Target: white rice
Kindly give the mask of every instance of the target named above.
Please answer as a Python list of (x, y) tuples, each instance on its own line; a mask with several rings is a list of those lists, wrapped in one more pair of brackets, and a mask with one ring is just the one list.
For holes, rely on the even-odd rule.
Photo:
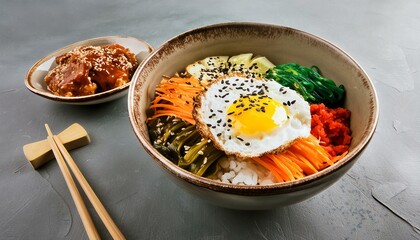
[(221, 169), (217, 174), (217, 178), (220, 182), (233, 184), (238, 185), (267, 185), (275, 183), (275, 179), (271, 172), (253, 161), (252, 159), (243, 160), (239, 160), (232, 156), (220, 160), (219, 165)]

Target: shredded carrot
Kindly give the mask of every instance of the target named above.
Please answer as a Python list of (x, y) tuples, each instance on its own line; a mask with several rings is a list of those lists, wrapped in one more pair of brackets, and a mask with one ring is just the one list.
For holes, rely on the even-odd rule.
[(286, 150), (280, 153), (274, 154), (270, 154), (257, 158), (252, 158), (258, 163), (271, 171), (278, 181), (281, 182), (299, 179), (317, 172), (333, 164), (344, 157), (348, 153), (346, 152), (339, 156), (331, 156), (319, 143), (318, 139), (311, 135), (310, 137), (303, 139), (299, 139)]
[(151, 103), (150, 109), (154, 110), (154, 113), (148, 120), (163, 116), (174, 116), (182, 119), (192, 124), (195, 124), (195, 121), (192, 115), (193, 109), (194, 97), (203, 90), (203, 88), (197, 79), (193, 77), (184, 78), (180, 77), (173, 77), (168, 79), (164, 77), (156, 88), (156, 95), (155, 99)]
[(270, 170), (271, 172), (279, 182), (283, 182), (285, 181), (281, 176), (278, 171), (279, 170), (275, 165), (273, 162), (263, 160), (264, 157), (260, 158), (254, 158), (255, 161), (264, 167)]

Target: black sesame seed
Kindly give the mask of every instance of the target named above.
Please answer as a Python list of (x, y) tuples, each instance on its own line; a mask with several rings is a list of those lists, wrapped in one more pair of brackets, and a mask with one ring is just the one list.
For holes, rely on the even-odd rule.
[(233, 121), (230, 119), (227, 120), (228, 124), (229, 123)]
[(294, 100), (290, 103), (293, 104), (297, 101), (295, 100)]
[(235, 112), (233, 110), (232, 112), (230, 112), (226, 115), (231, 115)]
[(248, 142), (244, 144), (247, 146), (250, 146), (250, 143)]
[(215, 127), (217, 126), (212, 126), (213, 129), (217, 128)]
[(222, 134), (223, 133), (218, 133), (217, 135), (219, 138)]
[(220, 113), (223, 113), (223, 111), (221, 110), (216, 110)]
[(209, 127), (213, 126), (211, 124), (207, 124), (208, 128)]
[(221, 123), (222, 119), (220, 119), (216, 121), (218, 122), (216, 123)]
[(229, 103), (229, 100), (225, 100), (226, 103)]
[(244, 141), (242, 138), (238, 137), (235, 138), (239, 139), (237, 140)]

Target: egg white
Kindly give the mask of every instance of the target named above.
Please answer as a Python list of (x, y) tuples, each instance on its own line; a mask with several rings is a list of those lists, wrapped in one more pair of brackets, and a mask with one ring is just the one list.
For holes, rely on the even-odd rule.
[[(230, 155), (235, 155), (240, 158), (259, 157), (265, 154), (278, 152), (285, 149), (296, 140), (300, 138), (308, 137), (311, 129), (311, 117), (309, 104), (304, 100), (302, 96), (293, 90), (283, 86), (272, 80), (253, 79), (235, 76), (231, 76), (213, 83), (196, 98), (195, 106), (193, 115), (197, 123), (197, 128), (203, 136), (211, 139), (214, 143), (216, 147)], [(248, 134), (243, 134), (232, 128), (228, 121), (229, 117), (228, 109), (231, 104), (242, 96), (250, 95), (251, 94), (260, 94), (265, 95), (282, 104), (288, 109), (288, 120), (284, 121), (284, 113), (281, 109), (277, 109), (273, 117), (280, 125), (268, 133)], [(283, 120), (279, 123), (278, 119)]]

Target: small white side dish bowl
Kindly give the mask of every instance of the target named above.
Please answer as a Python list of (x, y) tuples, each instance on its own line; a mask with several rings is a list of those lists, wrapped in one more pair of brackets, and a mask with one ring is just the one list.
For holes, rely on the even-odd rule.
[(104, 37), (94, 38), (74, 43), (57, 50), (49, 54), (35, 63), (28, 72), (25, 78), (25, 85), (30, 91), (40, 96), (57, 102), (76, 105), (86, 105), (97, 104), (114, 100), (122, 97), (127, 94), (131, 82), (119, 87), (106, 91), (92, 95), (68, 97), (55, 95), (48, 89), (44, 79), (47, 73), (57, 65), (55, 61), (56, 57), (68, 52), (79, 46), (98, 46), (115, 44), (119, 44), (129, 49), (134, 53), (139, 63), (140, 64), (154, 49), (146, 42), (136, 38), (124, 36), (106, 36)]
[[(229, 208), (240, 209), (265, 209), (297, 203), (316, 195), (330, 186), (344, 175), (359, 158), (373, 136), (378, 120), (378, 102), (376, 92), (371, 80), (358, 63), (340, 48), (321, 38), (299, 30), (281, 26), (253, 23), (225, 23), (202, 27), (181, 34), (169, 40), (155, 50), (151, 54), (139, 67), (133, 77), (128, 96), (128, 108), (130, 120), (134, 131), (140, 142), (153, 159), (173, 181), (186, 191), (213, 204)], [(232, 56), (242, 53), (251, 53), (266, 57), (276, 65), (295, 62), (305, 66), (317, 65), (321, 70), (324, 76), (332, 79), (338, 84), (343, 84), (346, 89), (345, 107), (351, 111), (351, 119), (352, 141), (348, 154), (343, 158), (333, 165), (319, 172), (301, 179), (292, 181), (260, 186), (235, 185), (222, 183), (198, 176), (179, 167), (166, 158), (155, 149), (150, 141), (146, 121), (150, 102), (154, 98), (156, 85), (160, 82), (163, 76), (172, 76), (176, 73), (183, 72), (187, 65), (205, 57), (214, 56)]]

